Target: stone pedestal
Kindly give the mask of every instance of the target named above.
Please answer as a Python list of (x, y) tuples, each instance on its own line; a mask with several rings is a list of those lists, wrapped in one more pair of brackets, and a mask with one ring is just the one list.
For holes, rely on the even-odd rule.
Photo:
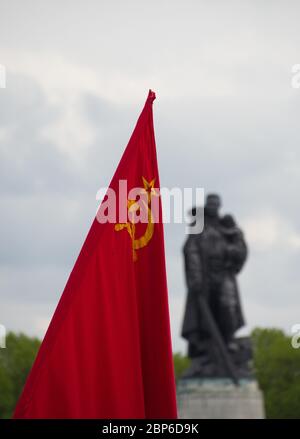
[(201, 378), (188, 378), (179, 380), (177, 387), (177, 401), (179, 418), (184, 419), (264, 419), (264, 409), (263, 396), (255, 379), (240, 379), (240, 386), (235, 386), (230, 379), (224, 378), (209, 378), (205, 379)]

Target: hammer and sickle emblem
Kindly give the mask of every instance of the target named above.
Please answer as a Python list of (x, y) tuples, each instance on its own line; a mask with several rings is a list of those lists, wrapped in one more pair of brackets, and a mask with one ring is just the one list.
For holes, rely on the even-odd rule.
[(133, 220), (125, 223), (118, 223), (114, 226), (116, 231), (120, 231), (126, 229), (131, 239), (132, 243), (133, 261), (137, 261), (137, 250), (138, 250), (146, 246), (151, 239), (153, 235), (154, 231), (154, 222), (151, 207), (152, 196), (159, 196), (154, 187), (155, 179), (154, 179), (149, 182), (143, 177), (142, 177), (144, 188), (140, 190), (142, 195), (147, 195), (147, 204), (143, 198), (141, 201), (147, 210), (147, 226), (144, 234), (140, 237), (136, 239), (136, 226), (134, 220), (134, 213), (141, 208), (135, 200), (127, 200), (127, 208), (129, 213), (132, 216)]

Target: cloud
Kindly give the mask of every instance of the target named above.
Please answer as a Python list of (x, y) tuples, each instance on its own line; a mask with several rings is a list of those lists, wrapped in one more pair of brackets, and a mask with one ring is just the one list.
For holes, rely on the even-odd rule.
[(282, 218), (279, 214), (275, 212), (265, 213), (259, 212), (254, 216), (243, 220), (242, 224), (251, 248), (255, 251), (260, 252), (268, 251), (299, 250), (300, 246), (300, 233), (296, 231), (286, 218)]

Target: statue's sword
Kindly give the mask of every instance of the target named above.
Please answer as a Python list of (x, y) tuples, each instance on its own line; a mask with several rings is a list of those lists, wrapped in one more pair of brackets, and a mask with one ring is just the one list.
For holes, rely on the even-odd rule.
[(239, 379), (235, 367), (227, 350), (218, 328), (215, 322), (208, 305), (205, 297), (200, 294), (198, 297), (199, 302), (199, 306), (202, 311), (203, 316), (206, 322), (208, 328), (211, 334), (213, 340), (216, 344), (220, 353), (221, 357), (228, 372), (232, 380), (235, 385), (239, 386)]

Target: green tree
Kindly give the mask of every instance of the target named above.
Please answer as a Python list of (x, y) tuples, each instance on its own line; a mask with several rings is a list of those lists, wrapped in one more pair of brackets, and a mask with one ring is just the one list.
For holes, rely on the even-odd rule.
[(182, 374), (187, 368), (190, 364), (190, 359), (186, 356), (182, 355), (179, 351), (178, 353), (174, 353), (173, 356), (174, 366), (176, 382), (180, 378)]
[(6, 349), (0, 349), (0, 418), (11, 417), (16, 403), (24, 385), (28, 374), (31, 368), (41, 342), (36, 338), (31, 338), (23, 334), (15, 334), (11, 332), (6, 336)]
[(265, 405), (267, 418), (279, 419), (300, 418), (300, 349), (294, 349), (291, 344), (291, 338), (285, 335), (281, 330), (275, 329), (257, 329), (253, 331), (252, 336), (254, 347), (254, 364), (258, 381), (264, 395)]
[(9, 375), (6, 368), (0, 363), (0, 416), (1, 418), (5, 418), (10, 417), (11, 411), (11, 409), (13, 405), (13, 388), (10, 376)]

